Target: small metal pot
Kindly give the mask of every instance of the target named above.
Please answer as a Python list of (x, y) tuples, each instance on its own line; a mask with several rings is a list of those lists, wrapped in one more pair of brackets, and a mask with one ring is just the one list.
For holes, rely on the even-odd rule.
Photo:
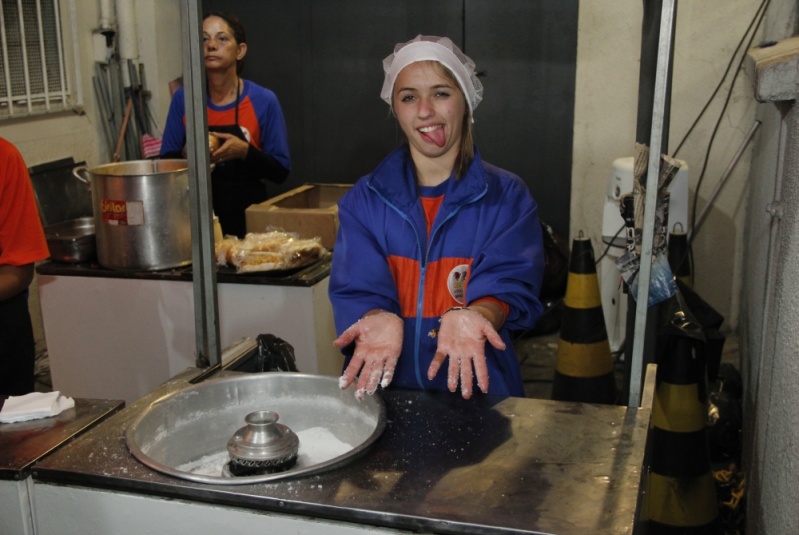
[(83, 217), (48, 226), (44, 228), (46, 240), (48, 245), (51, 260), (64, 263), (81, 263), (90, 261), (94, 258), (96, 251), (96, 244), (95, 225), (93, 217)]

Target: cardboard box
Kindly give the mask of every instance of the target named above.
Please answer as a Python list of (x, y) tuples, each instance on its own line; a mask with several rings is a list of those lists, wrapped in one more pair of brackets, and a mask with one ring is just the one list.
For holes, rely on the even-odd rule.
[(353, 186), (349, 184), (325, 184), (309, 183), (258, 204), (252, 205), (245, 210), (247, 232), (264, 232), (271, 227), (281, 229), (288, 232), (295, 232), (303, 239), (319, 237), (325, 248), (332, 250), (338, 228), (338, 214), (337, 201)]

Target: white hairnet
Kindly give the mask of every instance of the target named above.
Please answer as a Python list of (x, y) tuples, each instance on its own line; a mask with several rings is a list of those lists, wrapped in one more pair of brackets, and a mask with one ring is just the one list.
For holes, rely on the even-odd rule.
[(482, 98), (484, 88), (475, 73), (475, 63), (467, 56), (447, 37), (417, 35), (413, 40), (395, 45), (394, 52), (383, 60), (383, 68), (385, 76), (381, 94), (381, 98), (391, 106), (393, 89), (398, 74), (407, 66), (412, 63), (430, 60), (439, 62), (452, 72), (457, 80), (466, 98), (471, 117)]

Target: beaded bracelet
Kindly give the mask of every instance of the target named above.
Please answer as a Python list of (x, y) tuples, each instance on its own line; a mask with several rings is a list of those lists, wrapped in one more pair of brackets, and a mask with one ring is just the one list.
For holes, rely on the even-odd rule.
[[(457, 310), (475, 310), (467, 306), (456, 306), (458, 307), (453, 307), (447, 310), (443, 313), (439, 319), (439, 323), (443, 315), (450, 311)], [(500, 320), (503, 324), (505, 320), (505, 315), (504, 311), (500, 310)], [(488, 321), (491, 322), (484, 315), (479, 312), (475, 311), (482, 316)]]

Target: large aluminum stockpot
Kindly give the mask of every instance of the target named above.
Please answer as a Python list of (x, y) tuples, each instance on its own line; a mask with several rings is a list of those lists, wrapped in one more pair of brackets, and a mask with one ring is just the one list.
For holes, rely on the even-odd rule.
[(74, 176), (90, 185), (95, 222), (98, 261), (104, 267), (117, 270), (157, 270), (189, 265), (192, 257), (188, 173), (187, 160), (140, 160), (105, 164), (91, 169), (81, 165), (73, 170)]

